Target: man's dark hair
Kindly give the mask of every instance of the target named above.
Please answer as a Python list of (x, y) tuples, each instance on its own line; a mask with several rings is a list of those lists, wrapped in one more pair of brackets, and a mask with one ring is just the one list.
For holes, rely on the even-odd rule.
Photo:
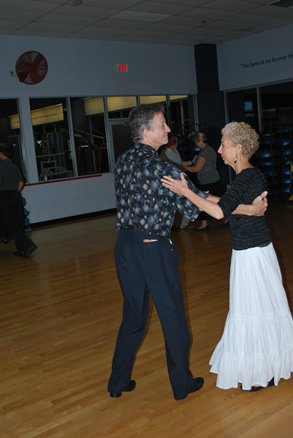
[(6, 157), (10, 159), (14, 155), (12, 147), (6, 144), (2, 143), (0, 145), (0, 152), (2, 152)]
[(153, 120), (155, 115), (159, 113), (165, 114), (165, 105), (158, 103), (153, 104), (143, 104), (139, 106), (132, 109), (129, 115), (129, 119), (131, 131), (131, 137), (135, 143), (141, 142), (143, 139), (143, 133), (144, 129), (152, 130), (153, 126)]

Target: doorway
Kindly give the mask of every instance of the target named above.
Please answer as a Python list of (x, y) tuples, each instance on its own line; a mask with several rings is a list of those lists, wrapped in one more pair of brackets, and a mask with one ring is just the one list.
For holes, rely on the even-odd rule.
[(108, 120), (109, 126), (109, 137), (110, 143), (113, 147), (114, 154), (113, 161), (111, 158), (112, 165), (113, 169), (119, 156), (124, 152), (128, 150), (134, 146), (134, 142), (131, 138), (131, 133), (129, 123), (129, 119), (112, 119)]

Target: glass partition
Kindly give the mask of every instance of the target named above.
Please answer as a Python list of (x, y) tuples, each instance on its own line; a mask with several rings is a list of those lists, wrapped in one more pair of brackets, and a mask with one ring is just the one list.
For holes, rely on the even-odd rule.
[(78, 175), (86, 175), (107, 172), (109, 172), (109, 165), (107, 143), (106, 138), (104, 97), (84, 97), (82, 98), (71, 98), (71, 108), (73, 128), (76, 159), (78, 171)]
[(236, 121), (243, 121), (251, 125), (255, 129), (259, 132), (258, 109), (257, 96), (257, 92), (255, 88), (252, 89), (240, 90), (239, 91), (229, 92), (226, 94), (228, 110), (228, 118), (227, 122)]
[(290, 83), (285, 83), (272, 85), (263, 87), (260, 88), (261, 99), (262, 105), (262, 132), (265, 134), (279, 129), (279, 124), (286, 124), (293, 123), (293, 82), (288, 82)]
[(113, 119), (109, 121), (109, 135), (111, 139), (111, 143), (114, 149), (114, 157), (115, 163), (120, 155), (121, 154), (134, 146), (134, 144), (132, 140), (131, 135), (130, 127), (128, 119)]
[(176, 132), (177, 131), (184, 132), (184, 126), (188, 124), (189, 124), (189, 114), (187, 102), (187, 96), (185, 95), (181, 95), (177, 96), (170, 96), (170, 115), (171, 121), (170, 126), (171, 130)]
[(259, 134), (259, 148), (253, 156), (251, 160), (252, 164), (257, 165), (264, 174), (268, 181), (269, 193), (269, 197), (273, 199), (287, 199), (291, 180), (291, 163), (293, 155), (293, 82), (288, 82), (259, 87), (258, 91), (259, 99), (257, 99), (257, 93), (256, 89), (239, 90), (226, 93), (228, 121), (244, 121), (250, 124)]
[(34, 139), (39, 181), (45, 181), (55, 179), (62, 179), (74, 176), (72, 160), (72, 154), (69, 134), (67, 104), (65, 98), (31, 98), (30, 102)]
[(194, 103), (193, 96), (183, 95), (170, 95), (169, 99), (170, 101), (170, 120), (169, 125), (171, 129), (178, 137), (178, 150), (180, 153), (183, 160), (190, 160), (199, 149), (195, 144), (193, 140), (195, 132), (199, 131), (199, 125), (195, 121)]
[(157, 103), (161, 103), (165, 105), (166, 105), (166, 96), (164, 95), (159, 95), (155, 96), (140, 96), (140, 104), (148, 104)]
[(129, 114), (131, 110), (132, 109), (137, 106), (137, 101), (136, 96), (113, 96), (111, 97), (107, 97), (107, 103), (108, 115), (109, 119), (117, 118), (119, 119), (123, 119), (128, 118)]
[[(154, 95), (150, 96), (86, 96), (70, 98), (66, 97), (52, 98), (33, 98), (29, 99), (38, 177), (40, 182), (108, 172), (112, 172), (116, 161), (121, 152), (130, 148), (133, 143), (130, 136), (128, 117), (131, 110), (139, 104), (161, 103), (165, 105), (168, 124), (180, 138), (180, 145), (185, 144), (185, 136), (188, 136), (188, 151), (194, 147), (191, 135), (196, 130), (194, 100), (194, 96), (182, 95)], [(24, 171), (24, 161), (22, 157), (20, 120), (18, 114), (17, 99), (0, 99), (0, 136), (1, 141), (12, 144), (15, 148), (15, 158)]]
[(18, 111), (18, 103), (16, 99), (0, 99), (0, 143), (4, 143), (10, 145), (13, 149), (14, 154), (12, 159), (21, 169), (23, 173), (24, 177), (26, 177), (26, 172), (25, 165), (22, 152), (21, 133), (20, 121)]

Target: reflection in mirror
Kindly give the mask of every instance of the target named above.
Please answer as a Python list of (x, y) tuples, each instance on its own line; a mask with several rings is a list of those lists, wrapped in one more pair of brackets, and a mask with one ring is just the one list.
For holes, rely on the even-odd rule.
[(252, 88), (250, 89), (240, 90), (226, 93), (226, 97), (228, 110), (228, 121), (243, 121), (249, 124), (253, 128), (257, 131), (259, 131), (258, 109), (257, 92), (256, 88)]
[(109, 172), (109, 167), (105, 124), (104, 103), (102, 97), (87, 97), (85, 98), (71, 98), (71, 108), (73, 125), (75, 149), (78, 171), (78, 175), (86, 175)]
[(107, 103), (108, 115), (109, 119), (117, 118), (118, 119), (123, 119), (128, 118), (129, 114), (131, 110), (132, 109), (137, 106), (137, 103), (136, 96), (113, 96), (111, 97), (107, 97)]
[(4, 143), (10, 145), (13, 149), (14, 154), (12, 159), (21, 169), (23, 173), (24, 177), (26, 177), (26, 173), (25, 164), (23, 158), (21, 140), (21, 130), (19, 117), (18, 112), (18, 107), (16, 99), (0, 99), (0, 143)]
[(114, 149), (115, 161), (116, 162), (119, 156), (124, 152), (135, 146), (131, 137), (131, 133), (128, 119), (120, 119), (118, 120), (111, 120), (110, 123), (111, 134)]
[(183, 95), (170, 95), (170, 120), (169, 124), (171, 131), (177, 135), (178, 139), (178, 150), (180, 153), (183, 160), (191, 160), (196, 153), (198, 153), (198, 149), (194, 142), (194, 138), (195, 132), (199, 131), (201, 127), (203, 132), (206, 132), (206, 126), (202, 126), (200, 127), (198, 123), (195, 123), (195, 113), (193, 96)]
[(292, 124), (293, 122), (293, 82), (271, 85), (260, 88), (262, 107), (262, 131), (264, 135), (272, 131), (279, 130), (279, 125)]
[(72, 161), (72, 156), (71, 145), (69, 139), (69, 133), (67, 113), (67, 106), (65, 98), (31, 98), (30, 102), (34, 139), (39, 181), (44, 181), (62, 179), (74, 176)]
[(148, 104), (157, 103), (161, 103), (165, 105), (166, 105), (166, 96), (164, 95), (158, 96), (160, 95), (157, 95), (153, 96), (140, 96), (140, 104)]

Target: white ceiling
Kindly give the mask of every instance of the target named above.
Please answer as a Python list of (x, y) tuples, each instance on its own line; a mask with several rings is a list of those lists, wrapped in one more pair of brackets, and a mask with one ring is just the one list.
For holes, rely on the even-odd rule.
[[(288, 25), (293, 23), (293, 7), (278, 7), (268, 4), (274, 0), (152, 0), (145, 1), (137, 0), (83, 0), (79, 6), (72, 6), (72, 2), (80, 2), (80, 0), (0, 0), (0, 34), (5, 35), (50, 37), (151, 43), (170, 44), (196, 45), (202, 43), (217, 44)], [(282, 0), (283, 3), (293, 6), (293, 0)]]

